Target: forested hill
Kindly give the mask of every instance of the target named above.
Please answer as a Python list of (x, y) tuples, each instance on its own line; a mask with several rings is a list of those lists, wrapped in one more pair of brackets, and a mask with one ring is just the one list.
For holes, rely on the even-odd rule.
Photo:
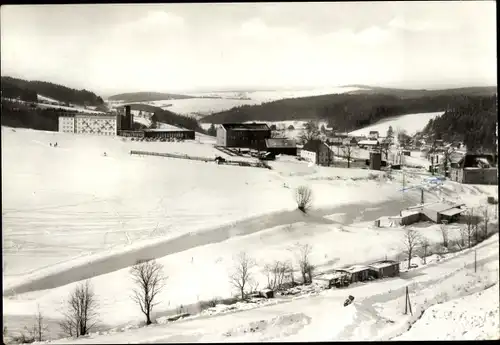
[(462, 105), (449, 109), (441, 116), (429, 121), (429, 122), (422, 132), (431, 135), (436, 139), (443, 139), (447, 141), (458, 140), (464, 142), (468, 149), (473, 151), (480, 150), (496, 152), (496, 138), (495, 134), (497, 123), (497, 96), (490, 97), (466, 97)]
[(57, 84), (41, 81), (31, 81), (4, 76), (1, 76), (1, 83), (2, 97), (15, 99), (19, 97), (22, 101), (37, 102), (37, 94), (54, 99), (61, 102), (75, 104), (85, 106), (98, 106), (104, 104), (103, 98), (88, 90), (78, 90)]
[(318, 96), (278, 100), (258, 105), (249, 105), (237, 107), (205, 117), (200, 122), (218, 124), (226, 122), (269, 121), (301, 120), (318, 119), (328, 120), (331, 126), (337, 129), (347, 131), (355, 130), (374, 123), (382, 119), (402, 114), (443, 111), (463, 104), (466, 96), (476, 95), (479, 91), (490, 96), (496, 94), (496, 88), (472, 88), (448, 90), (438, 90), (432, 91), (374, 88), (370, 91)]

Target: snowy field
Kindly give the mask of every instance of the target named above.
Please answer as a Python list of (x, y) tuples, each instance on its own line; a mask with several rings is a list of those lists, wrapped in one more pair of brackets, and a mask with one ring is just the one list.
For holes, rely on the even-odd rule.
[(197, 96), (207, 96), (227, 98), (248, 98), (255, 101), (264, 102), (268, 102), (282, 99), (293, 98), (317, 96), (332, 94), (339, 94), (362, 90), (361, 88), (340, 86), (335, 86), (329, 87), (293, 90), (279, 90), (257, 91), (242, 91), (212, 92), (190, 93), (188, 95)]
[(442, 115), (445, 112), (431, 112), (429, 113), (425, 113), (409, 114), (403, 115), (389, 119), (385, 119), (378, 122), (374, 124), (355, 131), (350, 132), (349, 135), (355, 135), (353, 136), (363, 135), (368, 136), (370, 131), (378, 131), (381, 136), (385, 136), (389, 127), (391, 125), (396, 134), (398, 129), (405, 129), (410, 136), (421, 130), (425, 127), (430, 120)]
[[(80, 256), (98, 252), (117, 245), (124, 245), (157, 236), (173, 236), (229, 223), (246, 218), (294, 208), (293, 187), (306, 183), (314, 189), (316, 207), (334, 207), (341, 203), (372, 199), (365, 191), (372, 190), (378, 201), (397, 193), (391, 185), (382, 185), (377, 181), (352, 181), (351, 185), (342, 180), (330, 180), (321, 178), (338, 175), (334, 169), (317, 168), (308, 170), (308, 180), (299, 174), (295, 176), (265, 169), (225, 166), (202, 162), (155, 157), (129, 156), (130, 149), (193, 155), (212, 158), (223, 153), (213, 148), (212, 138), (198, 136), (196, 141), (172, 143), (124, 141), (118, 138), (66, 134), (18, 129), (14, 130), (2, 127), (2, 140), (3, 186), (2, 201), (5, 269), (6, 279)], [(58, 148), (49, 147), (50, 142), (58, 142)], [(368, 178), (369, 170), (360, 173)], [(293, 161), (285, 164), (297, 166)], [(305, 162), (298, 167), (308, 167)]]

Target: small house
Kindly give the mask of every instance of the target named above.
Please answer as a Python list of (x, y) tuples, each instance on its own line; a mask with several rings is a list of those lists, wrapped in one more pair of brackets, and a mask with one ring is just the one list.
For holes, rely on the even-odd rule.
[(471, 154), (469, 153), (461, 156), (457, 155), (450, 158), (450, 179), (453, 181), (466, 184), (498, 184), (497, 166), (495, 166), (496, 162), (496, 157), (492, 154)]
[(275, 155), (283, 154), (288, 155), (297, 156), (297, 145), (295, 140), (288, 139), (284, 138), (270, 138), (265, 140), (266, 146), (266, 151)]
[(308, 141), (303, 147), (300, 151), (300, 156), (306, 160), (313, 163), (324, 166), (328, 166), (332, 165), (334, 160), (334, 156), (333, 152), (329, 146), (325, 143), (318, 139), (314, 139)]
[(399, 262), (391, 260), (385, 260), (377, 262), (376, 262), (370, 265), (369, 267), (371, 268), (374, 278), (378, 279), (386, 277), (394, 277), (399, 276)]

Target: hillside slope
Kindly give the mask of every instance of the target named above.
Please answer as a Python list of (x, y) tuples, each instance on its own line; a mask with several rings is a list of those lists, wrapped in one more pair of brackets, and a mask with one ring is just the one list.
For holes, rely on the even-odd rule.
[(461, 105), (452, 108), (448, 110), (440, 117), (429, 121), (424, 129), (424, 133), (429, 134), (436, 139), (443, 139), (447, 141), (458, 140), (464, 142), (468, 149), (473, 150), (485, 150), (495, 152), (497, 149), (495, 132), (497, 127), (497, 96), (491, 96), (489, 97), (466, 97)]
[(342, 94), (326, 95), (281, 100), (265, 103), (260, 105), (236, 107), (229, 110), (205, 117), (201, 121), (207, 123), (212, 123), (256, 121), (274, 121), (297, 120), (322, 119), (327, 120), (332, 127), (345, 131), (352, 131), (372, 124), (382, 119), (404, 114), (444, 111), (449, 108), (465, 104), (464, 96), (481, 92), (491, 95), (495, 94), (496, 88), (469, 88), (465, 89), (423, 91), (388, 89), (360, 90)]
[(90, 106), (99, 106), (105, 104), (102, 98), (94, 93), (85, 89), (81, 90), (74, 89), (61, 85), (43, 81), (30, 81), (6, 76), (2, 76), (1, 81), (2, 97), (11, 98), (16, 98), (20, 97), (21, 100), (28, 101), (37, 102), (37, 98), (36, 93), (59, 101), (65, 103)]

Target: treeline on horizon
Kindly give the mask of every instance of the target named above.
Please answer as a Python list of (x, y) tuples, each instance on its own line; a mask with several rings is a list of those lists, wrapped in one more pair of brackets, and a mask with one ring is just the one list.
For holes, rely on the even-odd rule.
[(1, 89), (3, 98), (18, 99), (28, 102), (38, 102), (37, 94), (54, 99), (63, 103), (68, 103), (84, 106), (99, 106), (104, 104), (103, 99), (99, 96), (92, 92), (84, 89), (82, 90), (78, 90), (57, 84), (41, 81), (29, 81), (5, 76), (1, 76)]
[(434, 139), (442, 139), (449, 142), (456, 141), (462, 141), (470, 151), (497, 152), (496, 138), (497, 120), (497, 95), (489, 97), (465, 97), (462, 104), (449, 109), (441, 116), (430, 120), (422, 132), (426, 134), (430, 134)]
[(412, 90), (407, 93), (414, 97), (403, 97), (404, 89), (393, 92), (382, 89), (379, 93), (373, 93), (373, 89), (365, 93), (359, 91), (353, 94), (339, 94), (287, 99), (269, 102), (258, 105), (244, 105), (204, 117), (201, 122), (220, 124), (226, 122), (266, 121), (307, 120), (327, 120), (330, 127), (343, 131), (352, 131), (375, 123), (383, 119), (404, 114), (444, 111), (467, 103), (468, 92), (474, 95), (484, 93), (489, 96), (495, 93), (492, 88), (475, 89), (464, 89), (460, 92), (448, 90), (426, 91), (417, 92)]

